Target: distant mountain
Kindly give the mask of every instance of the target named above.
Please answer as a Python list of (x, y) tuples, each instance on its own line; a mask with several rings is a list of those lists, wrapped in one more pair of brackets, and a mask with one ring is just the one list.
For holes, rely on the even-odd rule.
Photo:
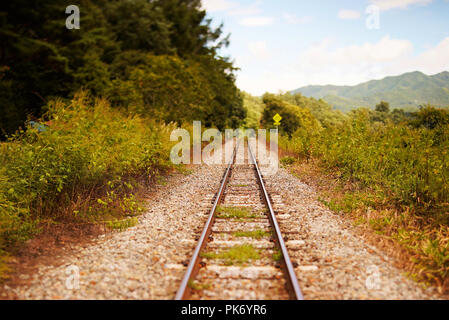
[(354, 86), (308, 86), (292, 91), (292, 93), (300, 93), (305, 96), (325, 100), (335, 108), (344, 111), (348, 111), (360, 107), (374, 108), (381, 100), (389, 102), (392, 108), (401, 108), (405, 110), (414, 110), (421, 105), (428, 103), (436, 106), (445, 107), (449, 107), (449, 72), (447, 71), (431, 76), (426, 75), (420, 72), (413, 72), (404, 74), (399, 76), (389, 77), (379, 80), (374, 80)]

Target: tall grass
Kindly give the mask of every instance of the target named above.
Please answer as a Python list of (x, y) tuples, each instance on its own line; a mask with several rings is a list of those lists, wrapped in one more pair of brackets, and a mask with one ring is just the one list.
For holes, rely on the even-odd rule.
[[(296, 153), (298, 157), (318, 159), (322, 166), (339, 177), (341, 181), (356, 183), (360, 188), (355, 191), (347, 191), (340, 203), (331, 202), (333, 207), (341, 211), (362, 214), (361, 219), (380, 233), (390, 236), (412, 253), (416, 272), (426, 279), (441, 283), (449, 277), (449, 126), (445, 123), (434, 128), (417, 127), (405, 122), (400, 124), (373, 122), (367, 111), (360, 110), (341, 124), (318, 131), (305, 129), (308, 133), (304, 134), (304, 129), (295, 133), (291, 139), (284, 137), (280, 137), (280, 146), (285, 150)], [(376, 216), (363, 216), (363, 212), (369, 211), (374, 208), (380, 214)]]
[(50, 103), (44, 131), (29, 126), (0, 145), (0, 253), (13, 244), (24, 241), (37, 232), (38, 222), (44, 220), (71, 220), (79, 218), (100, 219), (104, 216), (125, 215), (133, 215), (139, 210), (134, 194), (135, 189), (144, 186), (159, 171), (171, 167), (169, 156), (171, 145), (169, 138), (173, 126), (160, 124), (137, 116), (129, 116), (111, 108), (106, 100), (93, 101), (86, 93), (81, 92), (69, 103), (58, 101)]
[(337, 168), (345, 178), (352, 179), (372, 188), (378, 188), (388, 192), (390, 197), (402, 204), (426, 208), (440, 208), (447, 205), (449, 200), (449, 127), (445, 126), (436, 130), (431, 130), (424, 128), (414, 128), (404, 124), (400, 125), (376, 123), (370, 122), (368, 115), (363, 113), (358, 113), (344, 123), (318, 132), (305, 134), (299, 131), (291, 139), (281, 138), (281, 146), (304, 157), (319, 157), (328, 168)]

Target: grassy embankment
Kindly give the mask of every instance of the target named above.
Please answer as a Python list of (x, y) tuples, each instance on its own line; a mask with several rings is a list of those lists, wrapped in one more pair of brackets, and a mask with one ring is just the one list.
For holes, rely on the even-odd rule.
[(278, 112), (284, 117), (279, 144), (286, 157), (281, 161), (300, 177), (318, 187), (320, 200), (336, 213), (352, 219), (355, 224), (390, 243), (401, 263), (413, 278), (424, 282), (436, 284), (442, 290), (449, 290), (449, 113), (444, 109), (439, 109), (429, 106), (423, 108), (417, 114), (407, 115), (387, 110), (382, 112), (360, 109), (346, 115), (335, 113), (322, 102), (300, 96), (282, 95), (266, 95), (263, 99), (266, 107), (261, 121), (268, 128), (273, 115)]
[(426, 128), (413, 128), (407, 125), (371, 123), (366, 115), (360, 114), (352, 117), (338, 126), (324, 129), (314, 135), (295, 135), (290, 139), (283, 137), (280, 141), (281, 147), (296, 154), (297, 159), (319, 167), (315, 169), (298, 170), (304, 175), (309, 176), (313, 172), (332, 177), (336, 183), (327, 184), (321, 201), (337, 213), (352, 217), (357, 224), (367, 226), (375, 232), (392, 240), (406, 250), (409, 269), (412, 275), (418, 279), (438, 284), (442, 288), (448, 288), (449, 264), (449, 205), (448, 201), (449, 189), (449, 131), (447, 126), (431, 130)]
[(159, 172), (170, 168), (169, 154), (172, 143), (168, 140), (173, 126), (160, 124), (137, 116), (128, 116), (116, 109), (112, 109), (106, 100), (92, 101), (86, 94), (80, 93), (70, 103), (56, 102), (51, 103), (47, 117), (49, 126), (42, 132), (29, 126), (0, 145), (0, 277), (6, 274), (7, 251), (39, 233), (41, 223), (60, 223), (73, 222), (104, 223), (111, 228), (122, 229), (137, 224), (137, 216), (143, 211), (143, 204), (138, 195)]

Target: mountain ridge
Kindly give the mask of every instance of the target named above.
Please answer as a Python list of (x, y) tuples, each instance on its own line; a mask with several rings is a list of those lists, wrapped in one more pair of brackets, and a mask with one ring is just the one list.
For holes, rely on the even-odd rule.
[(443, 107), (449, 106), (449, 72), (445, 71), (432, 75), (427, 75), (419, 71), (415, 71), (396, 76), (389, 76), (379, 80), (371, 80), (354, 86), (318, 85), (313, 85), (307, 86), (291, 91), (292, 94), (300, 93), (308, 97), (325, 100), (335, 108), (344, 111), (349, 111), (356, 108), (363, 107), (374, 108), (376, 104), (383, 100), (389, 102), (392, 108), (408, 110), (415, 110), (421, 105), (429, 103), (436, 106)]

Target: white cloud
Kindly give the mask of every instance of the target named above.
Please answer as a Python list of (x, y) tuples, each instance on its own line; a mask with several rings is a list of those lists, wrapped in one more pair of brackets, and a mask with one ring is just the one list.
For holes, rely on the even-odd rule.
[(289, 24), (297, 25), (300, 24), (307, 24), (313, 21), (314, 19), (313, 17), (309, 16), (305, 16), (299, 17), (293, 14), (288, 13), (284, 13), (283, 15), (283, 19)]
[(347, 20), (353, 20), (358, 19), (361, 17), (361, 13), (359, 11), (344, 9), (343, 9), (339, 11), (338, 16), (340, 19)]
[(262, 41), (257, 41), (255, 42), (249, 42), (248, 47), (249, 51), (253, 57), (259, 60), (266, 60), (270, 58), (270, 53), (266, 42)]
[(421, 5), (425, 5), (429, 4), (434, 0), (371, 0), (371, 3), (377, 6), (382, 10), (384, 11), (397, 8), (404, 9), (411, 5), (417, 4)]
[(241, 20), (239, 22), (240, 25), (248, 27), (256, 27), (267, 26), (273, 24), (274, 20), (274, 18), (272, 17), (258, 16), (253, 16), (255, 17), (248, 17)]
[(283, 75), (282, 78), (291, 80), (296, 77), (296, 81), (292, 82), (283, 89), (287, 90), (310, 84), (318, 84), (323, 85), (327, 84), (348, 85), (353, 85), (386, 75), (392, 66), (400, 61), (410, 57), (413, 51), (413, 46), (411, 42), (407, 40), (395, 39), (386, 36), (375, 43), (364, 43), (364, 44), (333, 48), (333, 43), (332, 39), (325, 39), (320, 42), (313, 45), (300, 54), (295, 63), (283, 72), (294, 74), (290, 75)]
[(260, 7), (262, 4), (262, 0), (258, 0), (248, 5), (244, 6), (236, 2), (228, 0), (202, 0), (202, 8), (208, 12), (212, 13), (213, 12), (226, 12), (227, 14), (236, 16), (243, 15), (252, 15), (259, 14), (261, 11)]
[(382, 63), (395, 60), (396, 58), (405, 56), (412, 51), (413, 47), (412, 43), (407, 40), (392, 39), (388, 36), (386, 36), (376, 43), (367, 43), (360, 45), (353, 45), (332, 50), (330, 48), (332, 41), (331, 39), (325, 39), (319, 43), (308, 48), (305, 52), (300, 55), (299, 59), (302, 65), (354, 65), (376, 63)]
[(202, 8), (208, 12), (212, 12), (225, 11), (236, 7), (238, 4), (232, 1), (224, 0), (202, 0)]
[(449, 37), (445, 37), (437, 46), (427, 49), (426, 51), (419, 55), (403, 61), (399, 61), (394, 69), (398, 72), (403, 73), (401, 72), (413, 71), (418, 70), (428, 74), (435, 74), (444, 71), (449, 71)]
[[(311, 45), (297, 57), (295, 61), (290, 62), (284, 60), (270, 69), (261, 69), (257, 74), (239, 73), (237, 84), (242, 89), (260, 95), (267, 91), (274, 92), (281, 90), (292, 90), (309, 84), (324, 85), (328, 84), (343, 85), (354, 85), (374, 79), (381, 79), (387, 76), (393, 76), (413, 71), (419, 71), (429, 74), (435, 74), (444, 71), (449, 71), (449, 36), (436, 45), (419, 54), (414, 54), (413, 44), (409, 41), (402, 39), (396, 39), (386, 36), (376, 42), (348, 46), (336, 47), (334, 41), (328, 38)], [(249, 59), (238, 67), (244, 68), (253, 61)], [(263, 45), (253, 47), (253, 53), (257, 52), (256, 48), (263, 52)]]
[(261, 10), (260, 6), (262, 5), (262, 0), (258, 0), (253, 3), (246, 6), (239, 5), (237, 6), (233, 9), (228, 12), (230, 13), (228, 14), (237, 16), (240, 15), (253, 15), (260, 14), (262, 10)]

